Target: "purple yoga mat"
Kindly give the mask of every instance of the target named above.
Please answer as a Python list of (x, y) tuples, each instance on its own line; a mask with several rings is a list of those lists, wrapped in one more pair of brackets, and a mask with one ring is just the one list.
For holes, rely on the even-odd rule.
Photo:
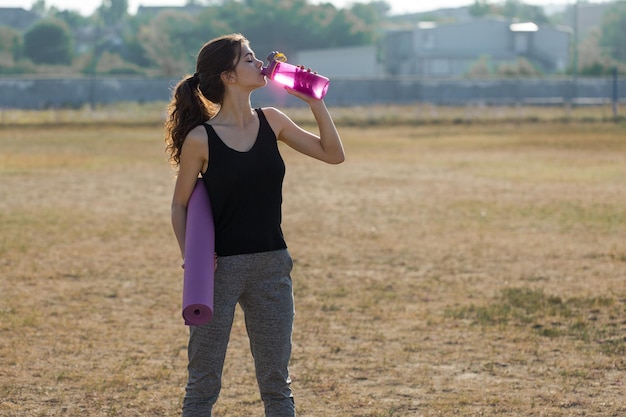
[(187, 208), (186, 234), (185, 239), (185, 257), (182, 313), (186, 325), (200, 325), (209, 322), (213, 316), (214, 276), (214, 222), (208, 194), (202, 180), (198, 179), (189, 200)]

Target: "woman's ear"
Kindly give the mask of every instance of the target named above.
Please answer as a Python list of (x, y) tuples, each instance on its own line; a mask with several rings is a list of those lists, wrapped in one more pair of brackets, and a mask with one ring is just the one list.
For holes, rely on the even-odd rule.
[(221, 73), (221, 78), (224, 84), (231, 84), (236, 82), (236, 76), (235, 71), (225, 71)]

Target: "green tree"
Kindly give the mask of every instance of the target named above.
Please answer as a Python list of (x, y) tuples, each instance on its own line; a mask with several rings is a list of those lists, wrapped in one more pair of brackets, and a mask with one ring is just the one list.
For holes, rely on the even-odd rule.
[(496, 74), (505, 77), (511, 77), (515, 78), (520, 77), (539, 77), (542, 75), (541, 71), (536, 68), (532, 63), (525, 58), (519, 57), (516, 62), (504, 63), (497, 67)]
[[(253, 48), (261, 55), (273, 50), (280, 50), (288, 54), (303, 49), (308, 49), (365, 44), (370, 44), (375, 40), (376, 26), (368, 23), (366, 19), (374, 19), (371, 12), (366, 12), (364, 8), (356, 7), (357, 13), (349, 9), (338, 9), (330, 3), (314, 5), (305, 0), (247, 0), (240, 2), (230, 0), (224, 2), (218, 13), (219, 19), (226, 23), (236, 31), (242, 31), (253, 43)], [(385, 3), (375, 1), (366, 6), (379, 10)]]
[(114, 26), (120, 22), (127, 14), (128, 10), (128, 0), (103, 0), (102, 4), (98, 9), (98, 13), (102, 20), (106, 26)]
[(501, 7), (501, 14), (506, 17), (512, 19), (516, 18), (522, 20), (530, 21), (541, 24), (550, 22), (542, 7), (526, 4), (518, 0), (506, 0)]
[(144, 26), (140, 29), (139, 36), (140, 41), (147, 52), (148, 58), (157, 64), (163, 75), (172, 76), (178, 76), (183, 73), (193, 70), (195, 55), (203, 43), (207, 41), (212, 35), (207, 33), (205, 36), (199, 32), (198, 17), (184, 12), (174, 11), (166, 11), (159, 14), (148, 26)]
[(601, 31), (600, 46), (605, 49), (608, 54), (615, 59), (621, 61), (626, 62), (626, 1), (621, 1), (615, 3), (604, 15)]
[(483, 55), (472, 63), (466, 74), (467, 78), (487, 78), (493, 75), (494, 71), (494, 65), (489, 55)]
[(82, 15), (78, 12), (69, 10), (59, 10), (53, 7), (50, 12), (51, 17), (55, 18), (64, 22), (72, 29), (76, 29), (83, 28), (89, 26), (90, 22), (89, 18)]
[(361, 30), (362, 34), (367, 40), (363, 43), (374, 43), (381, 37), (382, 33), (379, 29), (385, 20), (391, 8), (385, 1), (371, 1), (368, 3), (355, 3), (350, 7), (350, 11), (353, 16), (362, 23), (359, 23), (358, 26)]
[(375, 28), (378, 25), (384, 20), (391, 8), (390, 8), (389, 4), (384, 1), (371, 1), (368, 3), (355, 3), (351, 6), (350, 11), (368, 25)]
[(607, 50), (600, 47), (600, 41), (602, 33), (600, 28), (593, 28), (583, 40), (579, 46), (578, 74), (585, 76), (604, 76), (611, 75), (615, 67), (622, 75), (626, 70), (626, 62), (621, 62), (612, 57)]
[(73, 40), (72, 35), (68, 27), (64, 22), (54, 19), (46, 19), (34, 24), (24, 35), (24, 43), (23, 50), (24, 56), (30, 59), (37, 64), (69, 65), (72, 61), (73, 55)]
[(184, 11), (166, 11), (149, 20), (128, 18), (124, 21), (136, 27), (125, 32), (125, 45), (135, 50), (145, 50), (143, 57), (154, 64), (165, 75), (179, 75), (192, 70), (196, 54), (203, 43), (216, 36), (231, 32), (241, 32), (252, 42), (252, 46), (260, 58), (264, 58), (271, 50), (279, 50), (289, 55), (299, 50), (369, 44), (374, 42), (379, 20), (388, 9), (384, 1), (373, 1), (368, 4), (356, 5), (349, 9), (338, 9), (330, 3), (315, 5), (305, 0), (204, 0), (203, 4), (208, 4), (201, 13), (192, 15)]
[(366, 24), (348, 9), (340, 9), (332, 21), (327, 28), (329, 36), (327, 40), (327, 45), (334, 47), (351, 46), (369, 44), (374, 41), (374, 34), (372, 30), (369, 30)]
[(468, 10), (473, 17), (498, 16), (503, 16), (512, 19), (517, 19), (527, 21), (531, 21), (540, 24), (549, 23), (549, 19), (546, 15), (542, 7), (527, 4), (519, 0), (507, 0), (502, 3), (496, 3), (492, 4), (486, 0), (475, 0)]
[(36, 0), (32, 5), (30, 11), (37, 14), (41, 16), (45, 15), (47, 11), (47, 7), (45, 3), (45, 0)]
[(308, 5), (299, 11), (301, 18), (295, 33), (296, 38), (285, 48), (285, 52), (293, 52), (303, 49), (318, 49), (327, 46), (328, 40), (331, 36), (327, 28), (330, 23), (338, 11), (333, 5), (328, 3), (317, 5)]
[(491, 7), (487, 0), (475, 0), (473, 4), (469, 8), (470, 15), (474, 17), (483, 17), (488, 15), (491, 11)]
[(21, 50), (21, 40), (22, 40), (20, 32), (7, 26), (0, 26), (0, 73), (9, 73), (14, 70), (16, 62), (19, 59)]
[(10, 27), (6, 26), (0, 26), (0, 52), (9, 53), (13, 54), (16, 43), (21, 43), (21, 37), (20, 32)]
[(311, 44), (310, 37), (316, 35), (307, 33), (305, 29), (306, 11), (308, 7), (306, 0), (246, 0), (242, 11), (239, 16), (231, 15), (232, 19), (228, 19), (231, 27), (238, 28), (253, 42), (253, 47), (261, 57), (273, 50), (278, 50), (288, 53), (298, 48), (301, 43)]

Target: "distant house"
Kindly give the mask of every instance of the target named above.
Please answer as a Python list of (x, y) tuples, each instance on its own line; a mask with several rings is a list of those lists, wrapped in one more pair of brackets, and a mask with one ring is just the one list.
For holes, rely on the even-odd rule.
[(7, 26), (24, 32), (27, 29), (40, 19), (39, 15), (21, 8), (4, 7), (0, 7), (0, 26)]
[(288, 61), (296, 65), (303, 65), (309, 67), (319, 73), (328, 77), (353, 78), (366, 78), (379, 77), (382, 73), (383, 69), (377, 61), (377, 47), (374, 45), (300, 51), (292, 57), (288, 55)]
[(300, 51), (293, 57), (288, 57), (290, 62), (307, 66), (330, 77), (348, 78), (353, 77), (457, 77), (466, 74), (475, 62), (485, 56), (495, 65), (514, 62), (522, 56), (547, 74), (565, 71), (570, 61), (570, 49), (571, 29), (537, 25), (531, 22), (519, 23), (494, 18), (488, 19), (469, 20), (457, 23), (439, 24), (432, 22), (421, 22), (411, 29), (391, 29), (387, 31), (377, 45)]
[(143, 16), (155, 17), (162, 12), (167, 11), (178, 11), (187, 13), (195, 15), (199, 13), (204, 10), (206, 6), (195, 5), (175, 6), (144, 6), (140, 5), (137, 10), (136, 16), (140, 17)]
[(515, 23), (502, 19), (479, 19), (453, 24), (440, 25), (432, 22), (421, 22), (413, 29), (393, 31), (388, 32), (383, 41), (381, 52), (386, 73), (393, 76), (411, 76), (440, 77), (459, 76), (465, 74), (477, 59), (486, 56), (495, 64), (505, 63), (514, 61), (523, 56), (547, 74), (565, 70), (569, 62), (570, 31), (549, 26), (539, 26), (533, 23)]

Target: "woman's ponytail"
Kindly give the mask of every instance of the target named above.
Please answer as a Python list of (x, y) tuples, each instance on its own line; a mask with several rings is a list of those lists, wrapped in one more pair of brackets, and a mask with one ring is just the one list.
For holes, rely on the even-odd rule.
[(166, 151), (173, 166), (177, 167), (180, 162), (180, 155), (185, 137), (193, 128), (207, 121), (214, 115), (216, 106), (205, 98), (199, 90), (199, 84), (200, 80), (198, 74), (184, 78), (174, 87), (172, 98), (168, 106), (168, 118), (165, 123), (166, 135)]

